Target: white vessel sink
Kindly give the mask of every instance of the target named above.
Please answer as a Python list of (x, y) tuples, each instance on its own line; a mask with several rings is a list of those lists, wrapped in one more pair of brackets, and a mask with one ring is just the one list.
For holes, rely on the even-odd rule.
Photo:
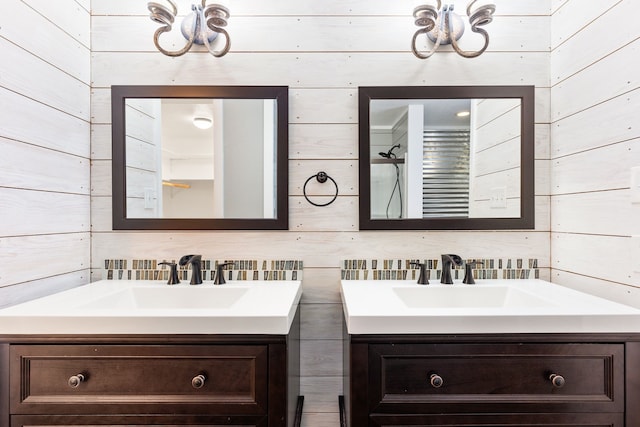
[(133, 281), (103, 280), (0, 310), (0, 334), (279, 334), (287, 334), (293, 321), (302, 292), (301, 281), (229, 281), (223, 285), (214, 285), (210, 281), (197, 286), (184, 283), (176, 285), (167, 285), (160, 281)]
[(640, 332), (640, 310), (541, 280), (483, 280), (473, 285), (458, 283), (451, 285), (434, 284), (420, 285), (410, 281), (398, 281), (342, 280), (341, 287), (344, 314), (348, 332), (352, 334), (416, 334), (509, 333), (589, 333)]

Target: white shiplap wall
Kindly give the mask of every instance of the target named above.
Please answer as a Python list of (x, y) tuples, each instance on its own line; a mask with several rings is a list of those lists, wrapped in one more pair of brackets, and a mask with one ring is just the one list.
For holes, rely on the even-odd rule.
[(88, 1), (4, 0), (0, 17), (0, 137), (0, 262), (0, 307), (89, 282), (90, 261), (90, 15)]
[[(549, 128), (550, 106), (549, 61), (550, 0), (526, 0), (501, 2), (495, 21), (488, 27), (492, 37), (489, 51), (475, 60), (464, 59), (453, 53), (440, 53), (424, 62), (410, 54), (410, 41), (415, 28), (411, 13), (419, 1), (387, 1), (237, 0), (229, 3), (232, 15), (228, 28), (233, 42), (230, 54), (218, 60), (198, 51), (174, 59), (163, 56), (153, 46), (152, 35), (157, 26), (147, 17), (146, 0), (92, 0), (92, 193), (91, 204), (93, 277), (98, 280), (103, 258), (176, 257), (196, 251), (209, 259), (238, 257), (303, 259), (305, 263), (302, 308), (302, 391), (305, 396), (304, 426), (338, 426), (337, 397), (342, 391), (341, 309), (339, 291), (339, 260), (357, 257), (435, 257), (444, 252), (458, 253), (466, 257), (519, 257), (539, 259), (543, 277), (549, 277)], [(284, 232), (111, 232), (111, 140), (109, 87), (114, 84), (288, 85), (290, 89), (290, 231)], [(536, 229), (532, 231), (476, 232), (358, 232), (357, 125), (357, 86), (362, 85), (475, 85), (536, 85)], [(340, 195), (335, 203), (323, 209), (310, 206), (301, 195), (305, 179), (321, 170), (328, 172), (340, 185)], [(327, 194), (332, 188), (321, 185), (309, 190), (318, 195)], [(179, 5), (183, 12), (188, 7), (183, 0)]]
[(552, 277), (553, 281), (621, 301), (640, 306), (640, 237), (630, 238), (640, 235), (640, 205), (630, 203), (630, 167), (640, 166), (640, 58), (640, 31), (632, 19), (640, 14), (640, 3), (635, 0), (606, 0), (595, 2), (565, 0), (554, 1), (551, 34), (552, 49), (550, 62), (551, 92), (551, 223)]

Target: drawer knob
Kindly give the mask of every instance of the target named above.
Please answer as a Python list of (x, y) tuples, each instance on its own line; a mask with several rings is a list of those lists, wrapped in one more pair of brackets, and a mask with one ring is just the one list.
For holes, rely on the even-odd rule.
[(78, 388), (81, 383), (85, 381), (85, 375), (81, 373), (69, 377), (68, 381), (68, 385), (72, 388)]
[(565, 380), (563, 376), (556, 374), (549, 374), (549, 379), (554, 387), (559, 388), (563, 387), (565, 384)]
[(442, 387), (444, 382), (442, 377), (437, 374), (434, 373), (430, 375), (430, 382), (431, 386), (435, 388), (439, 388)]
[(198, 389), (202, 388), (205, 385), (206, 379), (205, 375), (201, 374), (200, 374), (192, 378), (191, 383), (193, 387), (193, 388)]

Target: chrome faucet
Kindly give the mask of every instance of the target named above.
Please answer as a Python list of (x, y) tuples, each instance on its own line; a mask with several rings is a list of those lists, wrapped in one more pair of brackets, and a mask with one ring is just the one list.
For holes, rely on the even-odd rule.
[(181, 257), (179, 261), (179, 266), (184, 266), (191, 263), (192, 272), (190, 284), (195, 285), (202, 284), (202, 270), (201, 272), (202, 256), (200, 255), (186, 255)]
[(451, 271), (452, 265), (461, 266), (463, 265), (463, 261), (461, 257), (457, 255), (451, 254), (441, 254), (442, 264), (442, 271), (440, 283), (445, 284), (453, 284), (453, 280), (451, 275)]

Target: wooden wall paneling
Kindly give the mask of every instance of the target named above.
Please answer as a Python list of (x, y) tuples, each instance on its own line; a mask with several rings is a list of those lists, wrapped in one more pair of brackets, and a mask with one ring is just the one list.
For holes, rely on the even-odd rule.
[(98, 88), (92, 87), (91, 92), (91, 119), (92, 125), (105, 124), (111, 124), (111, 86), (103, 88)]
[(88, 12), (92, 11), (91, 10), (91, 0), (75, 0), (82, 8)]
[[(631, 91), (640, 87), (640, 75), (636, 72), (640, 65), (640, 39), (620, 49), (615, 51), (600, 59), (587, 68), (559, 83), (556, 78), (551, 79), (554, 84), (551, 90), (551, 96), (553, 100), (551, 107), (551, 117), (554, 122), (590, 107)], [(564, 52), (553, 51), (551, 55), (551, 62), (553, 65)]]
[(89, 120), (89, 109), (90, 91), (88, 85), (65, 73), (53, 67), (44, 61), (5, 39), (0, 38), (0, 50), (3, 54), (3, 71), (0, 83), (3, 87), (33, 99), (37, 99), (44, 104), (62, 111), (84, 120)]
[[(620, 114), (625, 111), (640, 111), (640, 87), (636, 89), (585, 109), (565, 118), (556, 121), (551, 127), (552, 156), (559, 157), (635, 138), (640, 138), (640, 128), (636, 126), (637, 118), (632, 114)], [(607, 125), (601, 126), (585, 126), (585, 123), (602, 123)]]
[(302, 339), (311, 340), (342, 340), (342, 304), (323, 304), (304, 303), (301, 308), (301, 335)]
[[(91, 195), (91, 229), (92, 233), (110, 233), (112, 229), (112, 200), (111, 196), (101, 196)], [(103, 255), (107, 256), (101, 260), (113, 258), (114, 254), (109, 255), (104, 251)], [(95, 235), (96, 234), (92, 234), (92, 241)], [(94, 256), (92, 253), (92, 261)]]
[[(313, 0), (298, 0), (293, 2), (285, 0), (278, 0), (264, 3), (264, 0), (243, 0), (242, 2), (230, 3), (220, 2), (231, 8), (232, 16), (267, 16), (310, 15), (314, 16), (333, 15), (363, 15), (386, 16), (391, 15), (401, 16), (406, 15), (411, 16), (412, 11), (416, 4), (414, 0), (398, 0), (391, 2), (387, 0), (350, 1), (338, 0), (326, 0), (320, 3)], [(550, 0), (520, 0), (516, 2), (504, 2), (496, 12), (496, 16), (509, 15), (539, 15), (548, 16), (550, 12)], [(127, 15), (148, 15), (146, 8), (128, 0), (92, 0), (92, 14), (97, 15), (120, 14)], [(178, 0), (179, 9), (183, 10), (191, 4), (185, 0)], [(554, 0), (554, 2), (563, 2), (567, 0)]]
[[(3, 273), (0, 279), (0, 286), (30, 281), (86, 269), (90, 266), (90, 236), (88, 232), (57, 234), (11, 237), (3, 237), (0, 241), (0, 257), (3, 261)], [(29, 263), (25, 269), (25, 262)]]
[(344, 124), (343, 123), (337, 124), (332, 123), (324, 124), (289, 123), (289, 159), (357, 159), (358, 155), (358, 125), (354, 123)]
[(0, 137), (0, 150), (3, 154), (0, 158), (0, 180), (2, 186), (45, 191), (62, 192), (89, 195), (90, 191), (88, 183), (90, 174), (90, 168), (89, 159), (16, 141)]
[(551, 133), (549, 124), (536, 124), (534, 132), (535, 134), (535, 146), (534, 155), (535, 159), (550, 159), (550, 133)]
[(570, 0), (551, 0), (551, 12), (552, 14), (557, 13), (560, 8), (567, 4)]
[(564, 271), (627, 285), (638, 285), (632, 282), (630, 269), (628, 267), (630, 262), (626, 255), (632, 253), (632, 239), (624, 236), (590, 235), (552, 232), (551, 241), (551, 251), (553, 255), (553, 268)]
[(103, 124), (91, 124), (91, 158), (95, 160), (111, 160), (112, 154), (112, 129), (110, 124), (107, 125)]
[(79, 4), (74, 1), (59, 1), (53, 2), (49, 0), (23, 0), (27, 5), (34, 9), (45, 18), (51, 21), (88, 48), (90, 47), (90, 31), (91, 27), (89, 9), (88, 5), (83, 5)]
[[(311, 177), (321, 171), (325, 172), (336, 182), (339, 191), (339, 195), (349, 195), (353, 196), (358, 194), (358, 168), (357, 161), (350, 160), (319, 159), (321, 160), (289, 160), (289, 191), (290, 195), (302, 196), (305, 182)], [(319, 183), (316, 178), (312, 178), (307, 184), (306, 191), (308, 195), (320, 195), (333, 196), (335, 193), (335, 187), (331, 181), (323, 183)]]
[(618, 190), (559, 195), (552, 198), (551, 207), (553, 214), (553, 220), (552, 227), (555, 232), (593, 234), (626, 236), (640, 231), (634, 213), (633, 206), (630, 202), (630, 196), (628, 188)]
[(594, 277), (589, 275), (589, 271), (577, 273), (573, 272), (554, 269), (552, 276), (552, 281), (574, 289), (602, 297), (610, 300), (640, 308), (640, 288), (636, 283), (629, 285), (625, 285)]
[(358, 105), (358, 100), (357, 89), (323, 89), (290, 89), (290, 108), (292, 113), (289, 118), (290, 123), (357, 123)]
[(341, 274), (338, 266), (331, 268), (317, 268), (305, 266), (303, 281), (303, 293), (301, 299), (302, 303), (320, 303), (331, 304), (331, 303), (342, 304), (340, 293), (340, 278)]
[[(404, 16), (363, 16), (335, 15), (261, 16), (259, 20), (252, 16), (234, 15), (232, 6), (228, 29), (232, 43), (230, 54), (244, 52), (408, 52), (413, 34), (418, 28), (413, 24), (412, 11), (415, 5), (406, 9)], [(93, 17), (92, 48), (93, 52), (118, 51), (156, 51), (152, 35), (159, 24), (153, 24), (147, 16), (133, 15), (105, 15)], [(496, 18), (488, 29), (491, 35), (488, 51), (549, 51), (549, 34), (538, 29), (549, 27), (549, 16), (503, 16)], [(160, 45), (169, 50), (177, 50), (187, 42), (179, 33), (180, 17), (174, 30), (160, 36)], [(469, 50), (478, 50), (484, 45), (484, 37), (469, 32), (461, 41), (463, 48)], [(427, 50), (426, 36), (418, 39), (418, 48)], [(206, 52), (206, 48), (195, 46), (193, 52)], [(256, 37), (255, 34), (268, 34), (268, 37)], [(188, 9), (182, 9), (182, 15)], [(531, 37), (532, 32), (538, 36)], [(377, 27), (377, 31), (370, 30)]]
[(217, 233), (213, 244), (209, 233), (150, 232), (138, 233), (134, 232), (94, 233), (92, 241), (92, 268), (101, 269), (103, 260), (116, 257), (128, 259), (138, 258), (142, 255), (150, 257), (180, 256), (192, 252), (196, 247), (205, 257), (246, 258), (273, 258), (276, 254), (284, 259), (290, 257), (304, 260), (305, 268), (334, 268), (339, 266), (339, 260), (357, 257), (367, 258), (396, 257), (437, 257), (442, 253), (457, 253), (466, 258), (504, 257), (509, 258), (516, 256), (539, 259), (540, 268), (549, 267), (549, 232), (525, 231), (495, 232), (491, 231), (458, 231), (356, 232), (239, 232)]
[[(338, 396), (342, 395), (343, 389), (343, 377), (319, 377), (300, 377), (301, 389), (301, 394), (305, 396), (304, 403), (304, 409), (306, 413), (333, 413), (337, 412), (338, 406)], [(332, 427), (338, 426), (340, 423), (328, 424)], [(305, 424), (311, 426), (318, 426), (317, 422), (316, 424)]]
[[(596, 62), (616, 50), (638, 39), (638, 32), (634, 25), (621, 25), (627, 17), (637, 15), (640, 11), (640, 7), (637, 1), (631, 0), (622, 0), (594, 20), (589, 22), (571, 37), (566, 40), (566, 42), (554, 49), (554, 59), (551, 63), (551, 82), (561, 81)], [(617, 28), (608, 36), (602, 38), (602, 34), (609, 33), (611, 28)], [(571, 15), (572, 20), (575, 15)]]
[(311, 53), (231, 53), (217, 60), (206, 54), (188, 53), (176, 61), (157, 52), (98, 52), (93, 54), (93, 87), (105, 88), (115, 85), (134, 84), (182, 85), (194, 83), (194, 76), (198, 76), (198, 84), (207, 85), (285, 85), (298, 88), (355, 88), (370, 85), (462, 85), (477, 82), (487, 85), (506, 85), (529, 84), (548, 88), (549, 79), (545, 63), (549, 52), (514, 52), (486, 53), (470, 62), (454, 53), (441, 53), (434, 62), (419, 61), (409, 52), (393, 53), (333, 53), (329, 54)]
[(106, 196), (111, 197), (112, 189), (112, 171), (111, 169), (112, 165), (111, 160), (92, 160), (91, 165), (91, 193), (92, 197), (101, 196)]
[[(296, 196), (290, 196), (290, 207), (289, 228), (293, 231), (358, 231), (358, 198), (354, 196), (338, 196), (335, 201), (327, 206), (320, 207), (310, 204), (304, 197)], [(333, 196), (319, 196), (309, 195), (309, 199), (313, 202), (319, 204), (325, 204), (331, 202)]]
[[(82, 157), (89, 158), (89, 123), (60, 111), (44, 105), (30, 98), (26, 98), (11, 91), (0, 88), (0, 97), (4, 102), (0, 103), (0, 136), (76, 155)], [(60, 135), (64, 135), (63, 139)]]
[(551, 197), (544, 195), (537, 196), (535, 198), (535, 229), (538, 230), (545, 231), (551, 230)]
[(595, 2), (568, 1), (562, 0), (565, 4), (554, 13), (551, 18), (551, 47), (554, 49), (571, 38), (583, 28), (591, 22), (596, 19), (612, 7), (621, 1), (619, 0), (606, 0)]
[(640, 154), (639, 139), (628, 141), (578, 153), (574, 155), (559, 158), (552, 161), (551, 190), (554, 195), (628, 188), (630, 184), (630, 168), (640, 164)]
[(59, 69), (73, 76), (82, 82), (89, 83), (91, 78), (90, 67), (90, 53), (89, 48), (78, 41), (53, 22), (44, 18), (35, 10), (20, 0), (5, 0), (3, 4), (3, 13), (0, 19), (0, 36), (7, 39)]
[(513, 170), (513, 175), (518, 179), (511, 184), (516, 187), (519, 187), (520, 182), (519, 178), (521, 145), (519, 138), (503, 141), (498, 144), (484, 150), (476, 154), (477, 158), (475, 163), (477, 175), (485, 175), (491, 173)]
[(328, 340), (306, 340), (302, 339), (300, 344), (301, 348), (301, 364), (300, 371), (301, 377), (337, 377), (342, 375), (342, 339)]
[(57, 193), (0, 187), (0, 207), (3, 211), (8, 213), (0, 223), (0, 237), (23, 236), (40, 234), (90, 232), (90, 199), (88, 195), (82, 195), (66, 193)]
[(0, 287), (0, 308), (6, 307), (31, 300), (36, 298), (69, 289), (86, 284), (89, 280), (89, 269), (86, 268), (81, 270), (66, 273), (41, 279)]
[[(334, 427), (340, 425), (340, 418), (338, 412), (332, 413), (325, 413), (303, 412), (301, 424), (299, 424), (303, 426), (322, 427)], [(336, 412), (337, 410), (337, 403), (336, 404)]]

